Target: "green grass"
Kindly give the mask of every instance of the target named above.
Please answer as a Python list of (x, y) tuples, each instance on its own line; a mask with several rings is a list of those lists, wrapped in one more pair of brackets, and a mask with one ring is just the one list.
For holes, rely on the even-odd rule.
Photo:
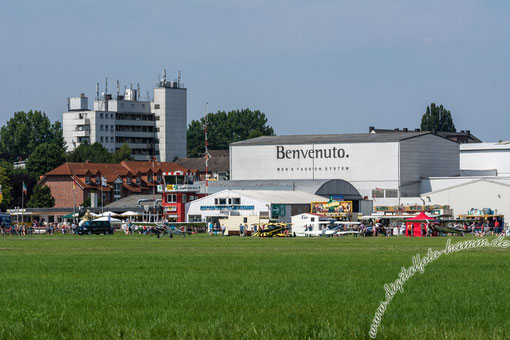
[[(446, 238), (413, 239), (409, 238), (334, 238), (260, 239), (253, 238), (194, 236), (185, 238), (163, 239), (147, 236), (93, 236), (55, 235), (51, 236), (5, 236), (0, 238), (1, 269), (0, 274), (1, 338), (230, 338), (234, 339), (275, 338), (366, 338), (376, 309), (385, 296), (383, 285), (397, 279), (401, 267), (412, 265), (411, 258), (418, 253), (424, 255), (429, 247), (440, 250), (445, 246)], [(397, 339), (420, 338), (457, 338), (462, 339), (507, 338), (510, 321), (507, 313), (510, 299), (510, 249), (476, 249), (443, 256), (427, 266), (424, 274), (415, 274), (404, 286), (405, 291), (396, 295), (384, 314), (377, 338)]]

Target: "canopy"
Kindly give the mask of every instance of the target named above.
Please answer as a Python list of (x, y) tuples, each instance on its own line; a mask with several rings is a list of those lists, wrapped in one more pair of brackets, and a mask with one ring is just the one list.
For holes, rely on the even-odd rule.
[(140, 214), (132, 211), (127, 211), (117, 216), (126, 216), (124, 217), (133, 216), (140, 216)]
[(62, 216), (62, 218), (67, 219), (71, 219), (77, 217), (78, 217), (78, 213), (70, 213), (70, 214)]
[(118, 224), (122, 222), (121, 220), (112, 217), (108, 217), (104, 216), (93, 220), (94, 221), (110, 221), (110, 223)]
[(425, 222), (436, 221), (436, 219), (431, 217), (430, 217), (423, 212), (419, 212), (421, 213), (416, 216), (406, 219), (406, 221), (412, 221), (416, 222), (421, 221)]
[(111, 211), (107, 211), (103, 213), (97, 216), (105, 217), (114, 216), (118, 216), (120, 215)]
[(423, 212), (419, 212), (421, 213), (416, 216), (406, 219), (406, 237), (412, 236), (417, 237), (421, 237), (426, 236), (426, 229), (422, 229), (423, 223), (437, 222), (437, 220), (427, 215)]

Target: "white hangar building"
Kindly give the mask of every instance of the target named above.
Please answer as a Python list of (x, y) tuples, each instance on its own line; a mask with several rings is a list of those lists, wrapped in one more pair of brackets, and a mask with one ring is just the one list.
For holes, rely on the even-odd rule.
[(420, 197), (420, 183), (423, 178), (459, 176), (459, 143), (429, 132), (411, 131), (394, 131), (396, 132), (351, 134), (321, 135), (265, 136), (230, 144), (230, 167), (232, 180), (336, 179), (342, 179), (352, 184), (362, 195), (374, 200), (375, 205), (405, 203), (405, 197)]
[(488, 143), (472, 143), (460, 145), (460, 168), (464, 171), (478, 171), (480, 175), (503, 176), (510, 176), (510, 141), (504, 141), (506, 142)]

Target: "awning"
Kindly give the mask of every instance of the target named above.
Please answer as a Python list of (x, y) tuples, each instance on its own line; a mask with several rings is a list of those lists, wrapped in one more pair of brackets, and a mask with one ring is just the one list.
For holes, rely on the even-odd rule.
[(70, 214), (62, 216), (62, 218), (67, 219), (71, 219), (77, 217), (78, 217), (78, 213), (70, 213)]

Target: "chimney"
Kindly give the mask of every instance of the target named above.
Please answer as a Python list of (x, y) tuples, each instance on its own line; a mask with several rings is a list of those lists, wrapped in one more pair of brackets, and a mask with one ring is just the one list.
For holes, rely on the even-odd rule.
[(372, 133), (375, 129), (375, 127), (374, 126), (370, 126), (369, 129), (369, 133)]

